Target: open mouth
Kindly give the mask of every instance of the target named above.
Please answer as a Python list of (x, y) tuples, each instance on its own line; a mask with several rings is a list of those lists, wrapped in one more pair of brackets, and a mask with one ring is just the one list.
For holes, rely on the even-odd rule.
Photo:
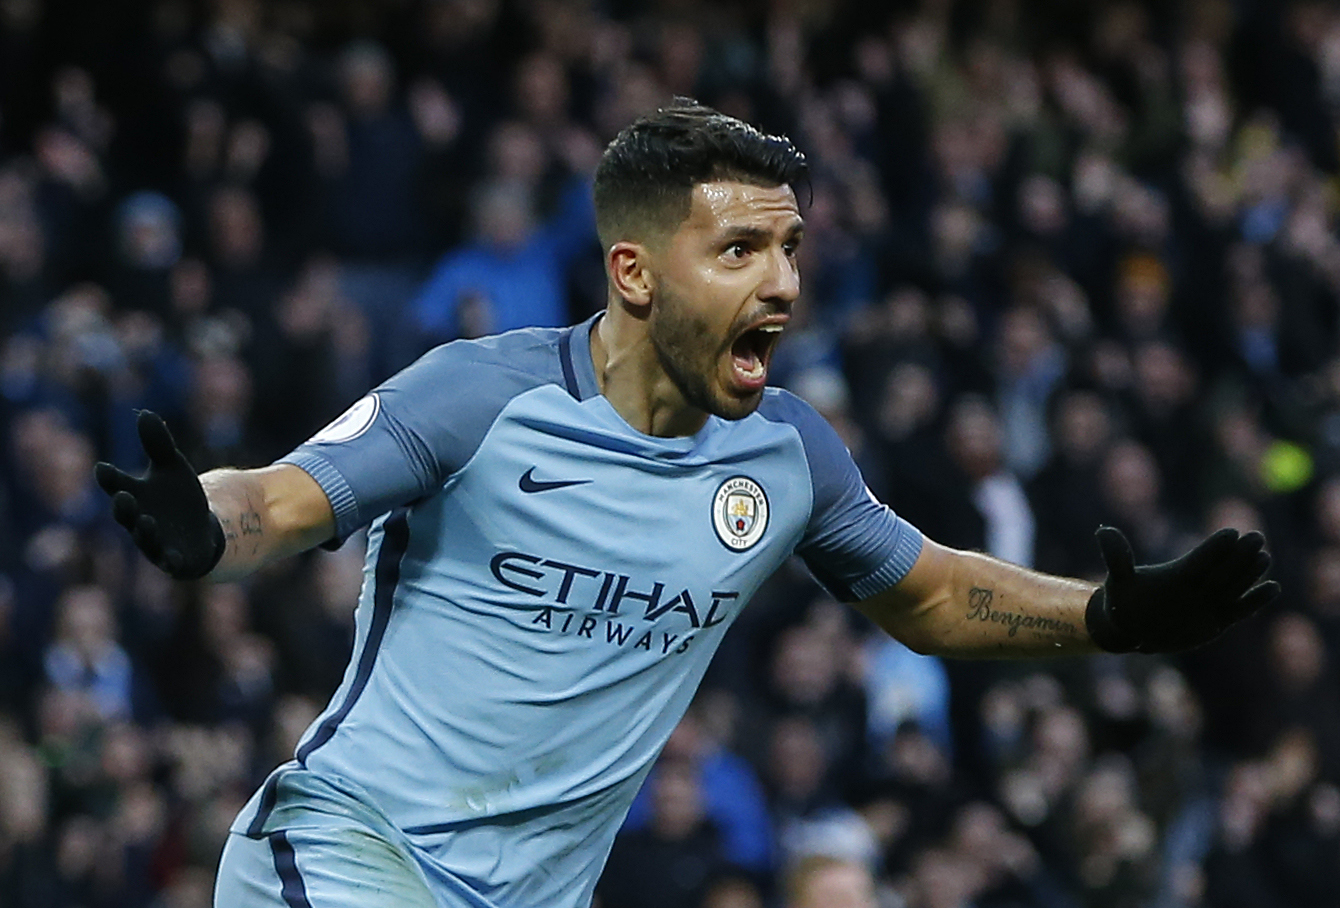
[(769, 361), (784, 328), (784, 322), (765, 322), (742, 332), (731, 345), (731, 355), (736, 381), (751, 392), (765, 385)]

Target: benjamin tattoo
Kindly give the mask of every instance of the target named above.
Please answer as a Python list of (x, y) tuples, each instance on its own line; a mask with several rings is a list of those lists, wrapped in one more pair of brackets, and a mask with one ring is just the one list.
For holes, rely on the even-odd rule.
[(994, 590), (975, 587), (970, 589), (968, 596), (969, 611), (966, 619), (1003, 624), (1009, 628), (1007, 636), (1014, 637), (1020, 628), (1033, 629), (1073, 637), (1077, 635), (1077, 628), (1073, 623), (1028, 614), (1023, 611), (1005, 611), (992, 609)]

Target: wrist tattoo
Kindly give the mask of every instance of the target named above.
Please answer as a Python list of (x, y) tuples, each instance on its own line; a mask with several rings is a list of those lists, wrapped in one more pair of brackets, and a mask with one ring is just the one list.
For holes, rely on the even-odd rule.
[(246, 536), (259, 535), (263, 535), (263, 527), (261, 518), (258, 512), (253, 510), (244, 512), (239, 515), (239, 522), (242, 535)]
[(1072, 638), (1078, 636), (1078, 628), (1072, 623), (1030, 614), (1022, 610), (1012, 611), (997, 610), (992, 608), (995, 596), (994, 590), (986, 588), (974, 587), (969, 590), (968, 597), (969, 610), (965, 618), (973, 620), (1002, 624), (1008, 627), (1007, 637), (1015, 637), (1019, 629), (1023, 628)]
[(251, 537), (252, 541), (249, 554), (253, 556), (260, 551), (260, 539), (264, 534), (264, 526), (260, 513), (248, 501), (247, 507), (235, 516), (226, 517), (217, 515), (224, 534), (226, 549), (237, 551), (236, 547), (244, 537)]
[(261, 539), (264, 533), (261, 515), (252, 502), (250, 495), (247, 495), (244, 509), (239, 512), (238, 517), (239, 528), (242, 537), (252, 537), (249, 555), (253, 557), (260, 553)]

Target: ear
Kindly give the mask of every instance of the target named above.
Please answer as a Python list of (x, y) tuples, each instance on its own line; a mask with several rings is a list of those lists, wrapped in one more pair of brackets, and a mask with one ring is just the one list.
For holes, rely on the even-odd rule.
[(654, 283), (651, 267), (651, 252), (645, 245), (627, 241), (621, 241), (611, 246), (607, 253), (606, 264), (611, 283), (621, 298), (634, 307), (643, 308), (649, 306), (653, 297)]

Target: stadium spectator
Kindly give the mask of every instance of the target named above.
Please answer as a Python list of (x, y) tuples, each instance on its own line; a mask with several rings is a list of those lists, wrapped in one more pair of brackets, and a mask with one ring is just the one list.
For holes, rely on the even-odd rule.
[(492, 182), (480, 187), (473, 201), (474, 232), (472, 241), (444, 256), (410, 308), (409, 316), (420, 349), (458, 337), (476, 337), (524, 326), (558, 326), (570, 320), (566, 282), (569, 264), (593, 240), (589, 184), (575, 177), (564, 189), (559, 208), (548, 221), (539, 221), (534, 188), (518, 182)]
[(697, 770), (686, 762), (675, 758), (659, 760), (650, 788), (651, 809), (646, 828), (627, 830), (617, 838), (598, 890), (601, 905), (605, 908), (672, 908), (698, 904), (706, 895), (714, 874), (726, 863), (719, 830), (707, 815)]
[[(695, 773), (703, 805), (704, 817), (715, 825), (720, 837), (719, 853), (722, 861), (750, 874), (760, 883), (766, 881), (773, 868), (774, 834), (763, 789), (754, 771), (744, 759), (728, 750), (713, 734), (703, 714), (707, 709), (699, 700), (683, 717), (663, 749), (660, 761), (678, 761)], [(654, 768), (647, 782), (631, 806), (621, 834), (639, 831), (652, 823), (653, 803), (652, 795), (659, 770)]]
[[(1142, 703), (1156, 676), (1108, 665), (1078, 674), (1051, 662), (1092, 731), (1093, 758), (1118, 750), (1137, 761), (1140, 801), (1157, 825), (1160, 903), (1212, 907), (1334, 904), (1333, 894), (1300, 892), (1289, 875), (1335, 878), (1298, 855), (1330, 843), (1332, 767), (1297, 796), (1262, 795), (1253, 781), (1308, 703), (1292, 691), (1321, 646), (1320, 704), (1340, 650), (1340, 507), (1330, 501), (1340, 465), (1337, 224), (1332, 197), (1340, 15), (1313, 0), (1096, 4), (1059, 13), (1052, 2), (773, 6), (688, 3), (650, 7), (456, 0), (402, 4), (100, 4), (0, 3), (0, 511), (0, 717), (11, 729), (4, 763), (37, 794), (61, 790), (70, 754), (77, 769), (100, 724), (44, 684), (43, 655), (55, 640), (54, 604), (64, 589), (92, 584), (111, 598), (124, 651), (170, 720), (198, 722), (199, 754), (238, 750), (216, 719), (186, 707), (211, 681), (198, 596), (135, 565), (80, 508), (88, 483), (63, 479), (90, 456), (135, 465), (134, 408), (162, 411), (184, 442), (208, 422), (245, 442), (213, 456), (259, 464), (281, 454), (408, 358), (396, 328), (435, 255), (466, 241), (467, 201), (488, 179), (523, 180), (546, 213), (568, 171), (588, 177), (592, 156), (622, 125), (681, 90), (799, 140), (816, 172), (803, 253), (811, 326), (794, 362), (842, 369), (872, 489), (905, 516), (953, 510), (961, 490), (930, 481), (950, 464), (943, 441), (949, 404), (967, 391), (1001, 402), (1012, 378), (992, 369), (1010, 308), (1033, 307), (1069, 365), (1044, 401), (1052, 457), (1024, 487), (1036, 522), (1036, 565), (1065, 575), (1102, 576), (1091, 527), (1115, 521), (1150, 558), (1175, 551), (1189, 529), (1268, 527), (1290, 610), (1315, 623), (1255, 621), (1212, 646), (1158, 664), (1182, 673), (1204, 733), (1184, 741), (1110, 705)], [(198, 905), (207, 895), (227, 821), (334, 687), (354, 634), (324, 555), (256, 580), (246, 591), (251, 629), (275, 648), (263, 741), (242, 768), (179, 772), (207, 760), (155, 744), (153, 784), (170, 800), (169, 843), (192, 836), (191, 856), (160, 850), (152, 895), (166, 904)], [(0, 847), (0, 889), (22, 906), (146, 901), (90, 871), (112, 865), (109, 826), (53, 796)], [(947, 764), (953, 785), (996, 792), (1004, 769), (979, 755), (1025, 749), (1038, 711), (1009, 673), (967, 681), (985, 700)], [(815, 597), (801, 570), (787, 570), (767, 588), (724, 646), (711, 676), (740, 694), (762, 676), (773, 635)], [(146, 192), (179, 212), (178, 262), (142, 273), (123, 256), (117, 226)], [(904, 805), (893, 786), (844, 795), (893, 842)], [(1036, 827), (1018, 824), (1060, 879), (1061, 905), (1081, 897), (1074, 858), (1045, 845)], [(947, 845), (941, 829), (908, 833), (880, 882), (904, 873), (918, 848)], [(593, 307), (589, 262), (568, 268), (563, 293), (576, 317)], [(887, 737), (866, 731), (858, 746), (865, 765), (884, 762)], [(153, 710), (134, 720), (155, 740), (183, 737)], [(366, 106), (350, 93), (350, 49), (378, 57), (358, 76)], [(1143, 754), (1173, 752), (1185, 773), (1146, 772)], [(1299, 721), (1323, 742), (1325, 714)], [(1299, 657), (1284, 672), (1273, 646)]]
[(875, 888), (875, 882), (868, 869), (858, 863), (827, 856), (813, 856), (803, 860), (791, 869), (787, 877), (785, 907), (792, 908), (875, 908), (879, 905)]

